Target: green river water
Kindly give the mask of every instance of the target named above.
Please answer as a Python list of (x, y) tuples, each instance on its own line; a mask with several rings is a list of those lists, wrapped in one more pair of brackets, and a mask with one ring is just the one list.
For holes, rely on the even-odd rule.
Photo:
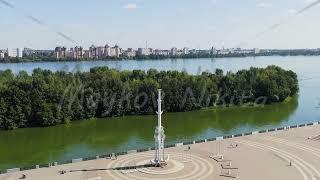
[[(164, 114), (163, 121), (166, 137), (166, 144), (172, 144), (177, 142), (198, 140), (265, 129), (319, 121), (320, 119), (318, 90), (320, 89), (320, 57), (270, 57), (248, 58), (202, 59), (174, 60), (117, 61), (71, 62), (3, 64), (0, 70), (9, 68), (16, 72), (20, 70), (25, 70), (30, 73), (35, 68), (50, 69), (54, 71), (62, 69), (71, 71), (75, 69), (85, 71), (96, 66), (107, 66), (121, 70), (144, 69), (156, 68), (160, 70), (185, 70), (192, 74), (196, 74), (201, 71), (207, 71), (214, 72), (216, 68), (234, 71), (241, 69), (246, 69), (252, 66), (259, 67), (265, 67), (271, 63), (294, 71), (298, 74), (300, 86), (300, 92), (298, 96), (284, 103), (259, 107), (238, 107), (211, 109), (193, 112), (175, 113)], [(58, 162), (72, 159), (112, 153), (151, 147), (154, 145), (153, 135), (156, 124), (156, 116), (130, 116), (124, 117), (88, 120), (78, 121), (68, 125), (62, 125), (46, 128), (37, 128), (19, 129), (12, 131), (0, 131), (0, 169), (28, 166), (58, 161)]]

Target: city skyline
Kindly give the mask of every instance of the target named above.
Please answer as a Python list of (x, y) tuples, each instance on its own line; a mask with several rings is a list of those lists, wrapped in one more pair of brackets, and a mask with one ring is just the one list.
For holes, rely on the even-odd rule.
[(282, 49), (293, 48), (318, 48), (320, 39), (317, 33), (320, 27), (315, 21), (320, 18), (319, 5), (299, 15), (299, 10), (317, 1), (309, 0), (295, 0), (278, 2), (274, 0), (264, 1), (250, 0), (239, 2), (215, 0), (202, 0), (197, 2), (190, 0), (160, 1), (162, 2), (140, 0), (126, 1), (127, 0), (115, 1), (111, 0), (107, 1), (87, 2), (76, 3), (72, 0), (63, 3), (59, 0), (52, 2), (40, 2), (34, 3), (11, 0), (7, 1), (15, 8), (8, 6), (1, 1), (0, 6), (0, 15), (6, 20), (2, 22), (2, 37), (0, 43), (0, 49), (19, 47), (29, 47), (35, 49), (52, 49), (57, 46), (73, 47), (78, 46), (88, 47), (92, 44), (119, 44), (125, 48), (135, 48), (144, 47), (147, 40), (150, 47), (162, 49), (170, 47), (186, 47), (198, 49), (205, 49), (210, 46), (234, 48), (238, 47), (245, 48), (278, 48)]

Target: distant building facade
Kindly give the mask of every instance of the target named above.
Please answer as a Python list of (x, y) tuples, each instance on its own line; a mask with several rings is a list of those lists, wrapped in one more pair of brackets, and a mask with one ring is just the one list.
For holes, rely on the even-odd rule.
[(1, 50), (0, 55), (0, 59), (6, 58), (5, 57), (5, 52), (2, 52)]
[(77, 46), (68, 50), (64, 47), (56, 47), (55, 51), (52, 54), (58, 59), (68, 58), (79, 59), (86, 58), (86, 59), (109, 58), (118, 57), (116, 58), (122, 57), (126, 57), (147, 56), (152, 55), (161, 56), (184, 57), (189, 54), (194, 55), (199, 55), (199, 57), (207, 57), (211, 55), (215, 56), (216, 55), (228, 55), (239, 54), (252, 55), (262, 53), (266, 50), (261, 50), (256, 48), (252, 49), (230, 48), (226, 49), (224, 48), (220, 49), (216, 49), (214, 46), (209, 49), (190, 49), (187, 47), (180, 49), (174, 47), (170, 49), (154, 49), (146, 47), (147, 48), (139, 48), (136, 50), (132, 48), (129, 48), (125, 50), (116, 45), (112, 47), (107, 44), (104, 46), (96, 46), (94, 45), (90, 46), (88, 50), (84, 50), (82, 47)]
[(8, 56), (11, 57), (15, 57), (19, 58), (23, 57), (22, 49), (20, 48), (15, 48), (11, 49), (8, 49), (7, 52)]
[(150, 55), (150, 50), (147, 48), (138, 48), (138, 55), (144, 55), (145, 56)]
[(55, 51), (53, 50), (36, 50), (28, 48), (24, 48), (23, 51), (23, 56), (27, 56), (25, 57), (35, 55), (45, 56), (52, 57), (55, 53)]
[(82, 59), (84, 56), (83, 48), (81, 47), (76, 46), (76, 47), (70, 49), (70, 51), (67, 51), (67, 57), (75, 59)]
[(189, 48), (185, 47), (184, 47), (182, 51), (183, 56), (184, 55), (188, 55), (189, 53)]
[(56, 47), (55, 50), (55, 58), (58, 59), (63, 59), (67, 57), (66, 51), (66, 47)]
[(123, 52), (124, 56), (129, 57), (135, 57), (136, 55), (136, 51), (131, 48), (128, 48), (125, 52), (124, 50), (124, 54)]
[(177, 56), (178, 54), (178, 49), (175, 47), (174, 46), (171, 50), (171, 54), (170, 52), (171, 56)]
[(215, 47), (212, 47), (210, 53), (212, 55), (216, 55), (217, 53), (217, 51)]
[(0, 59), (4, 59), (5, 58), (7, 54), (7, 50), (1, 50), (0, 48)]
[(156, 49), (154, 52), (155, 55), (165, 56), (169, 56), (170, 55), (170, 51), (168, 50), (164, 50)]

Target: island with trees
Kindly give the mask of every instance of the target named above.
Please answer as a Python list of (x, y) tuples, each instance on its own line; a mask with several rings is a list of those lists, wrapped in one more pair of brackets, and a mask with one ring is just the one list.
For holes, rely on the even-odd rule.
[(225, 72), (217, 68), (215, 73), (204, 72), (199, 75), (191, 75), (185, 72), (173, 71), (159, 71), (152, 69), (145, 71), (140, 70), (126, 71), (119, 71), (105, 67), (96, 67), (87, 72), (68, 73), (62, 71), (52, 72), (48, 70), (35, 69), (31, 75), (23, 71), (14, 75), (10, 70), (0, 71), (0, 129), (7, 130), (30, 127), (47, 127), (79, 120), (130, 115), (141, 115), (154, 114), (157, 107), (156, 97), (157, 89), (163, 89), (164, 95), (164, 108), (166, 112), (180, 112), (198, 110), (205, 108), (210, 108), (277, 103), (282, 102), (298, 93), (299, 89), (297, 75), (292, 71), (288, 71), (276, 66), (269, 66), (265, 68), (252, 68), (235, 72)]

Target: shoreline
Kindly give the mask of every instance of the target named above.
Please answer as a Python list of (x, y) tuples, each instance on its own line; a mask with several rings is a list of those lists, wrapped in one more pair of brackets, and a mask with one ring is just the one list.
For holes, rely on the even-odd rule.
[[(13, 62), (11, 61), (5, 61), (4, 59), (0, 59), (0, 64), (11, 64), (30, 63), (50, 63), (59, 62), (63, 63), (74, 62), (92, 62), (107, 61), (111, 62), (124, 61), (143, 61), (162, 60), (177, 60), (196, 59), (220, 59), (239, 58), (243, 58), (270, 57), (320, 57), (320, 53), (319, 55), (304, 55), (300, 54), (302, 55), (265, 55), (245, 56), (229, 56), (209, 57), (177, 57), (157, 58), (136, 58), (138, 59), (132, 58), (122, 58), (114, 59), (110, 58), (84, 59), (75, 59), (49, 60), (45, 61), (41, 60), (41, 61), (26, 59), (21, 61), (17, 60)], [(20, 58), (18, 59), (22, 59), (24, 58)]]
[[(298, 94), (293, 97), (289, 97), (282, 102), (275, 103), (271, 104), (253, 104), (249, 103), (241, 105), (226, 105), (222, 106), (218, 105), (219, 106), (213, 106), (196, 110), (188, 111), (172, 112), (170, 112), (164, 113), (169, 115), (173, 114), (182, 113), (192, 113), (208, 111), (224, 111), (237, 109), (240, 110), (251, 109), (260, 108), (283, 105), (291, 102), (296, 98), (298, 98)], [(156, 114), (152, 113), (154, 114), (144, 114), (146, 115), (141, 114), (133, 115), (117, 116), (101, 118), (80, 119), (75, 121), (73, 121), (66, 123), (58, 124), (53, 126), (37, 127), (32, 127), (18, 128), (11, 130), (1, 130), (0, 128), (0, 133), (3, 132), (10, 132), (18, 130), (29, 129), (36, 129), (53, 128), (59, 126), (64, 126), (71, 125), (74, 123), (78, 123), (83, 121), (98, 120), (110, 120), (119, 118), (134, 117), (156, 117)]]
[[(309, 127), (314, 127), (319, 128), (320, 122), (320, 121), (318, 122), (295, 125), (276, 128), (263, 130), (244, 133), (225, 136), (215, 137), (207, 139), (190, 141), (188, 142), (182, 142), (174, 144), (165, 145), (165, 149), (175, 148), (188, 146), (191, 145), (201, 144), (205, 143), (216, 142), (227, 140), (231, 140), (237, 138), (254, 136), (255, 135), (270, 135), (271, 133), (280, 132), (287, 132), (288, 130), (295, 129), (303, 129)], [(12, 168), (0, 170), (0, 178), (2, 174), (6, 174), (23, 172), (28, 171), (35, 169), (44, 169), (52, 167), (57, 167), (59, 168), (68, 164), (75, 164), (77, 163), (89, 161), (103, 159), (110, 157), (113, 157), (114, 155), (119, 156), (125, 156), (129, 154), (141, 153), (148, 152), (153, 152), (154, 148), (155, 147), (149, 147), (151, 148), (144, 149), (130, 150), (126, 152), (117, 152), (105, 155), (86, 157), (75, 159), (67, 160), (63, 162), (51, 162), (46, 164), (36, 165), (31, 166), (27, 167)]]

